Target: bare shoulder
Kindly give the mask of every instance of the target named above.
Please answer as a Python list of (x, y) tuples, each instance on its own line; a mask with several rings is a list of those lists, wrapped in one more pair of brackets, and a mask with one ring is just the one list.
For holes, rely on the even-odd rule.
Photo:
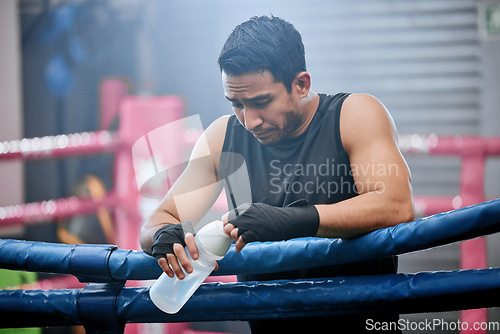
[(211, 132), (215, 135), (216, 133), (225, 132), (227, 125), (228, 122), (231, 115), (225, 115), (223, 116), (218, 118), (212, 122), (206, 130), (207, 132)]
[(348, 121), (356, 121), (353, 123), (370, 124), (373, 122), (385, 122), (390, 121), (392, 124), (392, 118), (383, 104), (375, 97), (368, 94), (359, 93), (357, 94), (353, 94), (346, 98), (342, 107), (341, 120)]
[(212, 122), (206, 130), (205, 129), (204, 135), (207, 141), (212, 152), (221, 152), (225, 137), (228, 121), (231, 115), (226, 115), (219, 118)]
[(371, 95), (359, 93), (361, 94), (353, 94), (346, 98), (342, 106), (340, 120), (340, 128), (343, 145), (348, 152), (354, 141), (356, 143), (365, 142), (372, 142), (381, 139), (395, 140), (397, 136), (396, 130), (393, 119), (385, 107), (378, 99)]

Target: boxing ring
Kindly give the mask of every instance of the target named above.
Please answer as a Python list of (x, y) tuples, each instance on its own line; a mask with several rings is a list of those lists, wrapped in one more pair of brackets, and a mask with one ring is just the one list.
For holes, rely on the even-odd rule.
[[(88, 333), (110, 332), (121, 333), (126, 323), (149, 322), (174, 322), (220, 320), (241, 320), (341, 315), (392, 311), (411, 313), (500, 306), (500, 268), (479, 269), (370, 276), (323, 278), (304, 280), (233, 283), (204, 283), (180, 312), (174, 315), (166, 314), (157, 309), (150, 300), (147, 287), (124, 287), (126, 280), (155, 279), (161, 273), (156, 260), (142, 252), (121, 249), (108, 245), (67, 245), (2, 239), (0, 243), (0, 266), (4, 268), (75, 275), (80, 281), (88, 283), (84, 289), (40, 290), (8, 290), (0, 292), (0, 324), (4, 327), (72, 325), (84, 325)], [(491, 201), (379, 230), (357, 238), (349, 239), (302, 238), (284, 242), (251, 243), (240, 253), (236, 253), (233, 247), (221, 262), (217, 275), (272, 272), (324, 265), (353, 263), (412, 252), (493, 233), (500, 232), (500, 199)]]
[[(74, 197), (4, 207), (0, 207), (0, 226), (34, 224), (51, 219), (94, 213), (103, 207), (113, 210), (117, 245), (73, 245), (0, 239), (0, 268), (67, 275), (59, 289), (17, 290), (0, 290), (0, 327), (83, 325), (88, 333), (122, 333), (127, 323), (168, 323), (223, 320), (240, 320), (347, 315), (393, 311), (407, 313), (474, 309), (500, 306), (500, 268), (487, 268), (484, 236), (500, 231), (500, 199), (485, 201), (483, 188), (484, 166), (486, 156), (500, 155), (500, 138), (416, 136), (400, 136), (402, 152), (421, 154), (442, 154), (459, 156), (463, 160), (459, 195), (452, 197), (415, 197), (415, 206), (419, 215), (427, 217), (350, 239), (303, 238), (282, 242), (248, 244), (240, 254), (231, 249), (219, 265), (218, 276), (252, 273), (262, 273), (338, 264), (354, 263), (408, 253), (466, 240), (461, 247), (461, 270), (373, 276), (321, 278), (306, 280), (286, 280), (262, 282), (220, 282), (204, 283), (179, 313), (172, 315), (163, 313), (154, 306), (149, 298), (148, 289), (139, 281), (155, 279), (162, 273), (154, 258), (138, 250), (138, 235), (143, 218), (140, 213), (141, 195), (136, 183), (131, 152), (134, 143), (158, 126), (182, 118), (183, 101), (176, 97), (139, 98), (127, 96), (124, 87), (118, 82), (110, 82), (104, 89), (109, 111), (104, 118), (108, 123), (119, 113), (120, 125), (117, 132), (102, 130), (96, 132), (28, 139), (0, 143), (0, 160), (59, 158), (85, 154), (110, 153), (115, 155), (114, 189), (98, 200)], [(193, 135), (175, 134), (178, 151), (194, 142)], [(485, 321), (485, 310), (472, 310), (468, 321)], [(73, 277), (83, 284), (75, 286)]]

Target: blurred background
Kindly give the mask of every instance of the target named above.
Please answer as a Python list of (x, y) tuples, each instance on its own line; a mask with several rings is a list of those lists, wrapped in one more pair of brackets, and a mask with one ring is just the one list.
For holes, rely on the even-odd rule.
[[(374, 94), (393, 115), (399, 134), (431, 134), (453, 136), (500, 136), (500, 2), (468, 0), (392, 0), (334, 1), (262, 0), (248, 1), (222, 0), (205, 1), (141, 0), (0, 0), (0, 141), (97, 130), (102, 128), (100, 110), (100, 83), (107, 78), (119, 77), (127, 82), (131, 95), (144, 96), (177, 95), (185, 99), (187, 115), (200, 115), (204, 128), (220, 116), (231, 113), (230, 105), (223, 96), (217, 58), (224, 41), (234, 27), (252, 16), (273, 14), (289, 21), (301, 32), (305, 46), (308, 71), (312, 74), (313, 90), (320, 93), (359, 92)], [(90, 174), (98, 177), (109, 190), (112, 186), (112, 156), (101, 155), (59, 160), (26, 161), (9, 161), (0, 165), (0, 206), (69, 197), (82, 176)], [(459, 157), (404, 154), (412, 172), (414, 194), (424, 196), (453, 196), (459, 193), (461, 164)], [(424, 252), (401, 256), (400, 272), (459, 269), (459, 247), (455, 244)], [(485, 163), (484, 198), (497, 198), (500, 193), (500, 157), (490, 157)], [(46, 224), (28, 228), (1, 230), (2, 236), (19, 236), (32, 240), (57, 241), (54, 225)], [(499, 266), (499, 237), (495, 235), (488, 238), (488, 266)], [(457, 319), (458, 312), (433, 317)], [(498, 310), (489, 310), (493, 319), (499, 319)], [(116, 121), (108, 125), (107, 129), (117, 129)]]

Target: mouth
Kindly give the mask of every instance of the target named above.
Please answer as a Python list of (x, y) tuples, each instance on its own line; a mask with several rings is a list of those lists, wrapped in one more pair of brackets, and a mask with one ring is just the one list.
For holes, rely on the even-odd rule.
[(252, 132), (253, 135), (259, 140), (263, 140), (269, 137), (272, 133), (272, 131), (263, 131), (259, 132)]

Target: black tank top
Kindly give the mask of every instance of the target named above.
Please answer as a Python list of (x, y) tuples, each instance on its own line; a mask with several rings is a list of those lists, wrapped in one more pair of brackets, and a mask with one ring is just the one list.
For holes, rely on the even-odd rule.
[[(305, 199), (311, 204), (334, 204), (358, 195), (352, 175), (349, 157), (342, 145), (339, 122), (342, 104), (349, 94), (341, 93), (332, 96), (321, 94), (318, 108), (307, 130), (297, 137), (285, 139), (274, 145), (262, 145), (238, 120), (234, 114), (229, 118), (221, 158), (219, 174), (220, 179), (226, 178), (244, 163), (246, 164), (251, 191), (251, 201), (255, 203), (260, 202), (279, 207), (285, 206), (299, 199)], [(352, 266), (337, 266), (326, 268), (320, 268), (268, 275), (253, 276), (249, 279), (305, 278), (325, 276), (375, 274), (395, 271), (394, 262), (392, 258), (388, 267), (379, 261)], [(226, 194), (233, 193), (243, 187), (235, 186), (235, 182), (230, 182), (229, 189), (226, 184)], [(228, 196), (228, 201), (230, 208), (241, 203)]]

